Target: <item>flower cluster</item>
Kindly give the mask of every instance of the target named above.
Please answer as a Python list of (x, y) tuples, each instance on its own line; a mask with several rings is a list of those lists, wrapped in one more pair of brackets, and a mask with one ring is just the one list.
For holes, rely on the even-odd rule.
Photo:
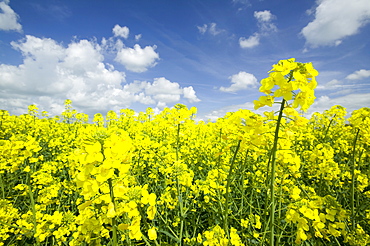
[[(317, 70), (315, 70), (311, 63), (302, 63), (296, 62), (294, 58), (284, 60), (280, 60), (277, 64), (273, 65), (273, 69), (270, 70), (269, 77), (261, 80), (260, 92), (266, 93), (266, 96), (261, 96), (258, 101), (254, 100), (255, 110), (266, 105), (272, 106), (276, 98), (282, 97), (286, 101), (293, 100), (292, 106), (296, 108), (300, 107), (301, 110), (306, 111), (312, 104), (315, 98), (314, 93), (317, 83), (315, 78), (318, 74)], [(272, 91), (276, 85), (278, 88), (274, 91)]]

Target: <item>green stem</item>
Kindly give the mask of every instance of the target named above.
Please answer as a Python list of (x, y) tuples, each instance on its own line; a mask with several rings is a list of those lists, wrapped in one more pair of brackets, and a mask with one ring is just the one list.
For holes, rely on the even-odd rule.
[(181, 188), (177, 176), (176, 181), (177, 185), (178, 199), (180, 212), (179, 216), (180, 220), (180, 226), (179, 241), (179, 245), (181, 246), (182, 244), (183, 230), (184, 222), (185, 212), (184, 214), (183, 204)]
[(275, 131), (273, 148), (272, 149), (271, 170), (270, 192), (270, 204), (271, 202), (270, 209), (270, 245), (273, 246), (274, 244), (274, 235), (275, 209), (275, 187), (274, 189), (275, 181), (276, 157), (277, 147), (278, 145), (279, 131), (281, 123), (282, 116), (285, 105), (285, 99), (283, 99), (280, 108)]
[(5, 195), (4, 184), (2, 176), (2, 174), (0, 171), (0, 183), (2, 194), (2, 199), (5, 199)]
[(176, 158), (177, 162), (179, 159), (179, 155), (180, 139), (180, 135), (179, 137), (180, 131), (180, 124), (178, 124), (177, 133), (176, 149)]
[[(30, 199), (32, 213), (33, 215), (33, 225), (34, 223), (33, 231), (34, 235), (36, 234), (37, 226), (36, 210), (34, 198), (33, 193), (31, 187), (30, 180), (30, 176), (28, 173), (27, 177), (28, 175), (28, 191)], [(40, 245), (40, 243), (39, 243), (36, 238), (36, 245)]]
[(226, 195), (225, 207), (223, 211), (224, 215), (224, 228), (229, 238), (228, 221), (229, 201), (229, 189), (231, 181), (232, 174), (234, 167), (235, 161), (239, 148), (240, 148), (241, 140), (239, 140), (235, 151), (232, 159), (227, 179), (226, 190), (226, 192), (225, 197)]
[(336, 115), (335, 113), (333, 117), (330, 121), (329, 124), (326, 129), (323, 139), (324, 142), (325, 140), (331, 125), (334, 120), (334, 119)]
[(244, 180), (245, 168), (247, 164), (248, 156), (248, 151), (246, 151), (245, 159), (243, 163), (243, 170), (241, 172), (241, 182), (242, 184), (240, 194), (241, 192), (241, 204), (239, 208), (239, 212), (240, 214), (243, 210), (244, 206), (245, 187), (244, 184)]
[[(179, 240), (180, 246), (182, 245), (183, 230), (184, 224), (184, 219), (185, 215), (183, 207), (182, 193), (178, 178), (177, 176), (176, 179), (177, 189), (178, 195), (178, 199), (180, 212), (179, 216), (180, 220), (180, 227)], [(180, 160), (179, 159), (180, 138), (180, 124), (178, 124), (177, 131), (176, 150), (176, 161)]]
[(356, 144), (360, 130), (361, 129), (357, 129), (357, 132), (354, 140), (353, 147), (352, 159), (351, 176), (351, 212), (352, 226), (352, 230), (355, 230), (355, 208), (354, 204), (355, 198), (355, 191), (354, 193), (355, 187), (355, 164), (356, 166), (355, 158)]
[(168, 220), (165, 220), (161, 214), (162, 213), (157, 213), (161, 219), (164, 223), (168, 230), (172, 233), (171, 238), (175, 239), (176, 241), (180, 242), (180, 240), (177, 235), (172, 229), (170, 226), (167, 225), (169, 224)]
[[(118, 245), (117, 236), (117, 221), (115, 217), (113, 217), (112, 220), (112, 237), (113, 242), (112, 244), (113, 246), (117, 246)], [(108, 183), (110, 191), (110, 194), (111, 200), (113, 204), (115, 209), (116, 209), (115, 199), (113, 190), (112, 179), (108, 179)]]
[[(270, 170), (271, 163), (272, 159), (272, 150), (269, 154), (268, 158), (267, 169), (266, 167), (267, 172), (265, 182), (265, 186), (268, 187), (269, 185), (269, 174), (268, 170)], [(263, 214), (265, 217), (266, 218), (268, 214), (268, 210), (270, 209), (269, 204), (269, 200), (267, 199), (265, 199), (264, 213)], [(269, 228), (269, 224), (270, 220), (265, 220), (266, 222), (263, 226), (263, 230), (265, 233), (263, 235), (263, 240), (261, 241), (264, 241), (266, 234), (267, 228)], [(268, 194), (268, 193), (266, 193), (266, 198)], [(268, 192), (268, 190), (266, 191)]]

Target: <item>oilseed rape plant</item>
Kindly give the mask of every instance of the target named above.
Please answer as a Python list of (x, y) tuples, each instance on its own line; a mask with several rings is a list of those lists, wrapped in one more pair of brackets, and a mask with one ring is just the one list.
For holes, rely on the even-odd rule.
[(107, 115), (97, 114), (92, 117), (74, 110), (71, 100), (65, 100), (65, 111), (59, 116), (49, 117), (47, 112), (39, 112), (37, 105), (30, 105), (27, 114), (16, 116), (0, 110), (0, 245), (174, 245), (360, 245), (370, 245), (370, 108), (360, 108), (348, 116), (345, 108), (338, 105), (321, 113), (314, 113), (309, 119), (300, 114), (314, 103), (317, 72), (311, 63), (298, 63), (293, 58), (277, 62), (261, 82), (260, 92), (265, 93), (254, 103), (255, 109), (279, 103), (281, 108), (276, 112), (266, 112), (260, 115), (248, 110), (231, 112), (213, 122), (195, 121), (196, 109), (178, 104), (155, 115), (151, 108), (137, 114), (133, 110), (123, 109), (118, 113), (110, 110)]

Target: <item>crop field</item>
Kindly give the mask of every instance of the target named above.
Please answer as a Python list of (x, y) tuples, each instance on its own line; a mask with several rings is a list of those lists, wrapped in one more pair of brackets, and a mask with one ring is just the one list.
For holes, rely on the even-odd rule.
[(290, 58), (274, 65), (267, 78), (262, 80), (260, 90), (264, 95), (255, 103), (255, 109), (279, 102), (280, 108), (278, 112), (266, 111), (262, 116), (246, 109), (228, 113), (214, 122), (196, 121), (197, 109), (178, 104), (155, 115), (151, 108), (137, 114), (133, 110), (123, 109), (118, 113), (110, 110), (106, 116), (97, 113), (90, 123), (88, 115), (75, 111), (70, 100), (65, 100), (65, 110), (60, 116), (50, 117), (31, 104), (27, 114), (16, 116), (0, 110), (0, 245), (216, 245), (370, 245), (370, 108), (361, 108), (347, 115), (346, 109), (338, 105), (321, 113), (314, 113), (309, 119), (301, 115), (314, 102), (315, 77), (318, 73), (310, 63), (299, 63)]

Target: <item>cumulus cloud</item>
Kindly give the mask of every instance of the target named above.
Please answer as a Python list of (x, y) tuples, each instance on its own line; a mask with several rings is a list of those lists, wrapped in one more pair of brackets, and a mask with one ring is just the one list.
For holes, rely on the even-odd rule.
[(113, 33), (115, 37), (121, 37), (125, 39), (127, 39), (129, 35), (129, 28), (127, 26), (121, 27), (120, 25), (116, 24), (113, 29)]
[(252, 74), (242, 71), (237, 74), (230, 76), (229, 78), (231, 81), (231, 86), (229, 87), (220, 87), (220, 91), (226, 92), (230, 92), (232, 93), (240, 90), (244, 90), (249, 88), (253, 88), (257, 87), (258, 83), (256, 77)]
[[(7, 108), (13, 108), (19, 106), (17, 100), (26, 100), (35, 103), (47, 103), (46, 108), (50, 105), (58, 104), (67, 98), (71, 99), (74, 103), (82, 108), (88, 109), (105, 110), (106, 107), (117, 106), (123, 107), (129, 105), (130, 101), (125, 97), (125, 93), (121, 89), (121, 83), (125, 81), (125, 74), (114, 69), (114, 66), (103, 63), (104, 58), (101, 52), (100, 46), (92, 41), (82, 40), (70, 43), (66, 48), (52, 39), (44, 38), (38, 38), (33, 36), (27, 35), (25, 39), (10, 44), (23, 54), (23, 64), (16, 66), (0, 64), (0, 74), (1, 104), (7, 105)], [(18, 109), (22, 110), (28, 105), (24, 105)], [(10, 97), (14, 101), (7, 101)]]
[(356, 71), (353, 73), (347, 76), (346, 79), (353, 80), (359, 80), (361, 79), (370, 77), (370, 70), (361, 69), (361, 70)]
[(255, 33), (247, 38), (243, 37), (242, 36), (239, 40), (239, 44), (241, 48), (252, 48), (258, 46), (260, 42), (260, 37), (263, 36), (268, 36), (269, 34), (277, 31), (277, 27), (276, 26), (272, 21), (276, 18), (270, 11), (266, 10), (262, 11), (255, 11), (254, 13), (254, 17), (256, 18), (259, 31)]
[(242, 49), (243, 48), (252, 48), (259, 45), (259, 39), (260, 41), (259, 34), (257, 33), (255, 33), (248, 38), (242, 37), (239, 39), (239, 43)]
[(145, 104), (155, 104), (159, 108), (164, 108), (169, 103), (174, 103), (180, 101), (181, 97), (185, 98), (188, 102), (192, 103), (200, 101), (195, 94), (193, 87), (186, 87), (182, 88), (178, 83), (169, 81), (169, 80), (163, 77), (155, 78), (153, 82), (141, 81), (135, 81), (131, 83), (124, 85), (123, 90), (128, 91), (134, 95), (136, 101)]
[(163, 77), (159, 78), (154, 79), (153, 83), (147, 83), (147, 85), (145, 88), (145, 93), (150, 96), (151, 96), (158, 101), (164, 103), (168, 103), (175, 102), (180, 100), (180, 95), (183, 93), (181, 89), (179, 84), (175, 82), (172, 82)]
[(197, 99), (196, 93), (192, 86), (188, 86), (190, 87), (184, 87), (183, 90), (184, 98), (189, 99), (187, 100), (191, 103), (195, 103), (201, 101), (198, 97)]
[(63, 109), (62, 103), (66, 98), (71, 99), (75, 108), (91, 115), (98, 112), (104, 113), (109, 110), (117, 110), (128, 107), (133, 103), (151, 104), (163, 107), (170, 103), (175, 103), (183, 99), (189, 102), (199, 102), (192, 87), (182, 87), (177, 83), (161, 78), (156, 79), (152, 82), (138, 82), (126, 83), (125, 73), (117, 70), (112, 64), (104, 62), (104, 49), (95, 41), (82, 40), (70, 42), (66, 47), (50, 38), (43, 38), (27, 35), (24, 39), (11, 43), (12, 47), (23, 55), (23, 62), (17, 66), (0, 64), (0, 105), (14, 114), (19, 114), (27, 112), (27, 105), (34, 103), (44, 110), (48, 111), (52, 114), (60, 114)]
[(126, 69), (138, 73), (145, 72), (149, 67), (153, 67), (158, 63), (156, 62), (159, 58), (159, 54), (155, 52), (156, 46), (146, 46), (145, 48), (141, 48), (139, 44), (134, 44), (134, 48), (124, 47), (118, 51), (115, 61), (120, 63), (125, 66)]
[(307, 44), (313, 47), (324, 46), (335, 46), (340, 44), (344, 38), (358, 33), (361, 27), (365, 26), (370, 20), (370, 5), (368, 0), (354, 0), (349, 3), (347, 0), (319, 0), (315, 12), (315, 19), (302, 29), (301, 33), (306, 40)]
[(20, 32), (22, 31), (22, 27), (18, 22), (19, 17), (9, 5), (10, 0), (5, 0), (1, 2), (0, 3), (0, 30), (3, 30), (8, 31), (12, 30)]
[(260, 22), (268, 22), (272, 19), (272, 15), (270, 11), (264, 10), (266, 11), (255, 11), (254, 13), (254, 17)]
[(206, 32), (213, 36), (215, 36), (224, 32), (226, 31), (224, 29), (220, 29), (218, 28), (216, 23), (211, 23), (209, 24), (205, 24), (202, 26), (197, 26), (198, 30), (201, 34), (205, 34)]

